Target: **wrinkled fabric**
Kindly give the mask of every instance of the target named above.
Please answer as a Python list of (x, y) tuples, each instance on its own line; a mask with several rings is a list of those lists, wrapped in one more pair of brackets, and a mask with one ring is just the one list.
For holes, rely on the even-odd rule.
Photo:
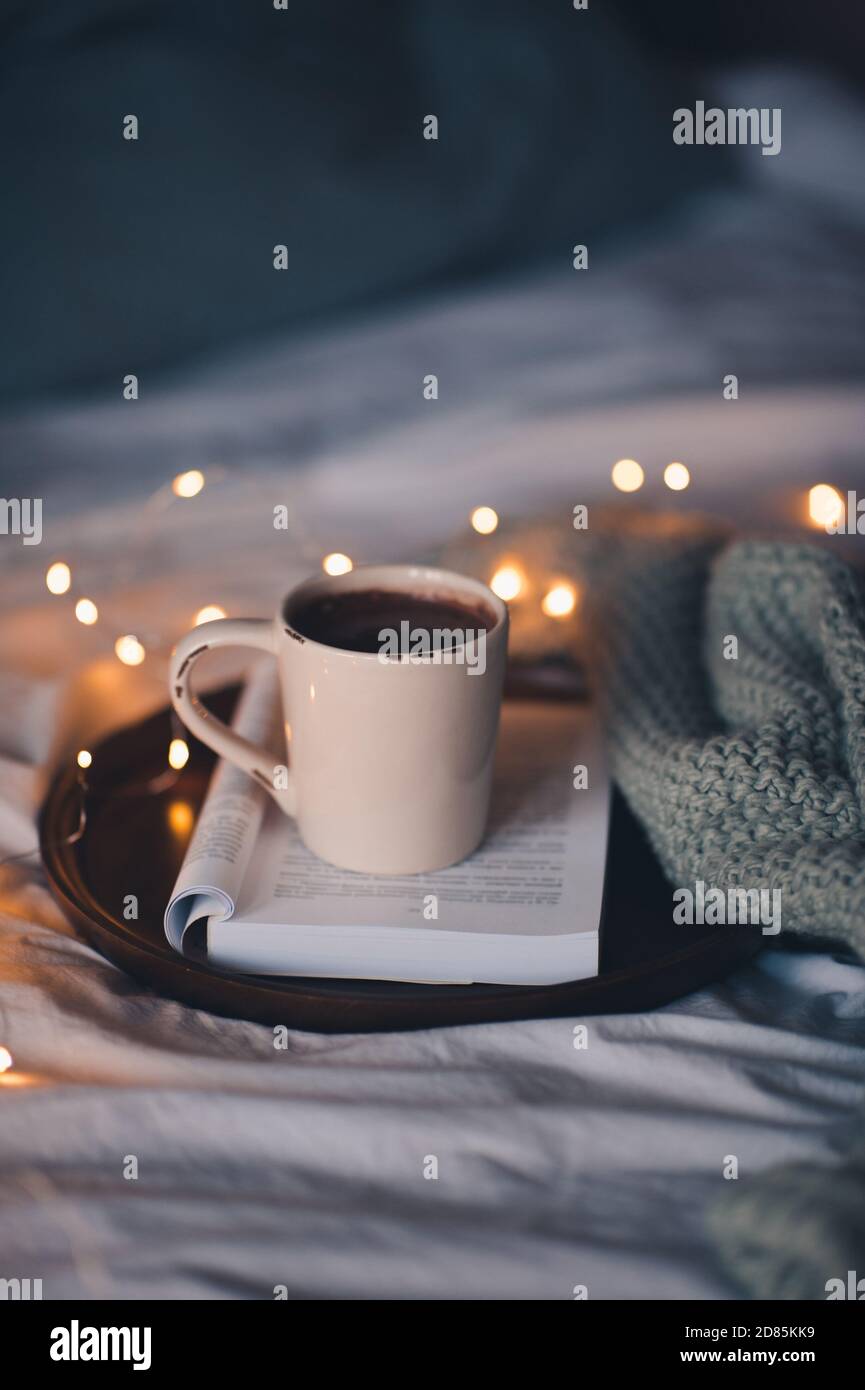
[[(817, 1172), (835, 1163), (849, 1131), (851, 1110), (863, 1101), (863, 971), (830, 956), (769, 951), (727, 981), (653, 1014), (588, 1019), (588, 1047), (574, 1049), (573, 1020), (534, 1021), (393, 1035), (329, 1037), (290, 1032), (288, 1050), (275, 1051), (271, 1029), (216, 1017), (152, 996), (79, 941), (40, 888), (5, 889), (0, 939), (3, 1037), (16, 1058), (15, 1085), (0, 1086), (0, 1244), (3, 1276), (42, 1278), (45, 1298), (272, 1298), (280, 1285), (293, 1297), (572, 1298), (579, 1284), (594, 1298), (730, 1298), (739, 1290), (718, 1264), (703, 1220), (734, 1154), (741, 1182), (793, 1158)], [(438, 1178), (423, 1176), (435, 1157)]]

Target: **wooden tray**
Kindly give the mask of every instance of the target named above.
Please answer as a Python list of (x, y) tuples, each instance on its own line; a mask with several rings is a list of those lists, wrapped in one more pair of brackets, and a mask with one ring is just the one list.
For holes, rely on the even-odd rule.
[[(76, 767), (63, 769), (51, 786), (40, 816), (41, 853), (56, 897), (87, 939), (108, 959), (161, 994), (222, 1015), (320, 1032), (385, 1031), (528, 1018), (640, 1011), (666, 1003), (720, 977), (758, 951), (762, 941), (758, 928), (677, 926), (673, 923), (671, 892), (641, 830), (617, 792), (614, 797), (601, 942), (601, 969), (598, 978), (546, 987), (416, 985), (399, 983), (243, 976), (180, 958), (164, 939), (163, 916), (212, 767), (213, 755), (193, 740), (187, 766), (169, 788), (154, 794), (148, 785), (166, 776), (166, 751), (173, 732), (168, 708), (147, 720), (113, 735), (96, 747), (87, 777), (86, 824), (80, 839), (64, 844), (79, 826), (83, 791)], [(210, 697), (208, 702), (222, 718), (228, 718), (238, 693), (235, 687)], [(138, 897), (138, 921), (125, 921), (122, 906), (129, 893)]]

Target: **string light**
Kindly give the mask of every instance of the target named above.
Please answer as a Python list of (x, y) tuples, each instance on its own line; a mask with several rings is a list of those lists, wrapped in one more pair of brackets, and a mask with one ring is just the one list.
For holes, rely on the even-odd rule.
[(194, 627), (206, 622), (222, 619), (226, 618), (226, 613), (224, 609), (218, 605), (206, 605), (197, 612), (194, 618)]
[(844, 502), (838, 491), (833, 487), (827, 484), (819, 484), (810, 488), (808, 496), (808, 509), (810, 518), (814, 525), (824, 527), (838, 523), (844, 515)]
[(353, 563), (349, 556), (339, 552), (334, 552), (325, 556), (322, 562), (322, 566), (325, 572), (331, 576), (337, 576), (350, 572), (353, 568)]
[(573, 613), (577, 602), (577, 592), (574, 586), (566, 581), (560, 581), (553, 585), (545, 595), (541, 604), (542, 610), (547, 616), (555, 618), (564, 618)]
[(490, 587), (495, 594), (504, 601), (510, 601), (518, 597), (524, 586), (524, 579), (519, 569), (513, 565), (504, 565), (497, 570), (490, 581)]
[[(146, 649), (135, 635), (126, 632), (114, 641), (114, 653), (122, 663), (129, 666), (138, 666), (146, 659)], [(171, 484), (172, 492), (179, 498), (187, 499), (199, 495), (205, 484), (204, 473), (195, 469), (176, 475)], [(46, 587), (53, 594), (63, 594), (69, 591), (72, 580), (71, 568), (65, 562), (57, 561), (48, 566), (45, 576)], [(168, 762), (172, 772), (179, 772), (187, 763), (190, 755), (188, 746), (183, 738), (171, 739), (168, 751)], [(93, 626), (99, 619), (99, 610), (96, 603), (88, 597), (81, 597), (75, 602), (74, 611), (76, 619), (85, 626)], [(188, 803), (178, 802), (173, 805), (171, 816), (172, 829), (184, 834), (191, 828), (193, 813)], [(195, 625), (227, 616), (224, 609), (217, 605), (209, 605), (197, 611)], [(79, 749), (76, 755), (77, 766), (83, 770), (90, 769), (94, 758), (88, 749)], [(330, 572), (344, 572), (352, 568), (352, 561), (346, 556), (332, 556), (327, 559), (341, 564), (340, 568)], [(166, 776), (171, 777), (170, 773), (152, 781), (153, 789)], [(0, 1048), (0, 1073), (4, 1069), (2, 1063), (4, 1052)]]
[(486, 506), (478, 506), (471, 514), (470, 521), (474, 530), (480, 534), (485, 535), (491, 534), (497, 529), (499, 522), (499, 516), (493, 508)]
[(188, 802), (174, 799), (168, 806), (168, 817), (169, 825), (173, 833), (180, 837), (186, 836), (191, 832), (194, 821), (194, 811)]
[(181, 770), (187, 763), (189, 756), (189, 749), (187, 743), (182, 738), (176, 738), (171, 740), (168, 752), (168, 761), (171, 768), (177, 771)]
[(200, 493), (205, 484), (205, 476), (199, 469), (192, 469), (177, 475), (172, 481), (172, 489), (177, 497), (187, 499), (194, 497)]
[(115, 643), (115, 653), (121, 662), (129, 666), (137, 666), (143, 662), (146, 654), (143, 646), (135, 636), (128, 634), (118, 638)]
[(62, 595), (69, 590), (71, 583), (71, 569), (65, 562), (56, 562), (50, 565), (46, 573), (46, 586), (53, 595)]
[(13, 1059), (11, 1054), (6, 1047), (0, 1045), (0, 1074), (7, 1072), (13, 1065)]
[(85, 625), (90, 626), (96, 623), (98, 619), (98, 609), (96, 604), (88, 598), (80, 598), (75, 605), (75, 615), (78, 621)]
[(636, 460), (624, 458), (617, 461), (612, 468), (611, 476), (613, 484), (618, 490), (629, 493), (638, 490), (643, 484), (645, 475), (641, 466)]
[(663, 477), (666, 485), (672, 490), (678, 491), (687, 488), (690, 482), (690, 474), (686, 466), (680, 462), (672, 462), (665, 468)]

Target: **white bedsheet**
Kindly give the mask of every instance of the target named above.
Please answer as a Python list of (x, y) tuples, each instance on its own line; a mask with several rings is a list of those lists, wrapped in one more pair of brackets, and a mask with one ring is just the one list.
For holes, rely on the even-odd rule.
[[(23, 1067), (35, 1077), (3, 1095), (0, 1237), (5, 1274), (43, 1278), (45, 1297), (269, 1298), (280, 1284), (293, 1296), (571, 1298), (574, 1285), (586, 1284), (590, 1298), (720, 1298), (737, 1296), (716, 1267), (702, 1227), (706, 1205), (719, 1192), (726, 1155), (736, 1154), (741, 1178), (788, 1158), (830, 1163), (862, 1092), (863, 971), (825, 957), (770, 951), (722, 985), (650, 1015), (590, 1019), (588, 1049), (574, 1051), (571, 1020), (516, 1023), (387, 1036), (291, 1036), (290, 1051), (275, 1051), (268, 1028), (218, 1019), (148, 995), (72, 937), (37, 894), (14, 904), (32, 923), (25, 929), (7, 908), (2, 927), (4, 1029)], [(129, 1154), (138, 1158), (138, 1181), (121, 1176)], [(422, 1176), (429, 1155), (438, 1158), (438, 1180)]]
[[(588, 1048), (574, 1050), (571, 1019), (376, 1036), (292, 1034), (288, 1051), (275, 1051), (270, 1029), (210, 1016), (155, 997), (100, 958), (63, 920), (33, 859), (3, 870), (0, 882), (0, 1039), (16, 1060), (0, 1086), (0, 1277), (43, 1278), (45, 1297), (267, 1297), (284, 1284), (291, 1296), (568, 1298), (583, 1284), (591, 1298), (735, 1298), (703, 1230), (707, 1206), (721, 1192), (728, 1155), (738, 1158), (739, 1180), (787, 1159), (832, 1164), (865, 1097), (865, 969), (827, 954), (770, 949), (731, 978), (661, 1011), (588, 1020)], [(769, 524), (791, 525), (808, 482), (861, 477), (861, 321), (855, 263), (807, 232), (808, 206), (795, 206), (796, 235), (784, 236), (792, 192), (785, 187), (739, 194), (703, 217), (686, 242), (600, 270), (574, 313), (572, 276), (548, 276), (200, 370), (131, 404), (57, 407), (0, 424), (5, 493), (45, 497), (45, 542), (37, 549), (3, 538), (0, 709), (0, 854), (22, 853), (34, 844), (33, 816), (49, 767), (103, 733), (164, 701), (164, 649), (203, 603), (221, 601), (232, 613), (261, 612), (327, 549), (347, 549), (359, 560), (410, 554), (446, 535), (478, 500), (510, 513), (605, 495), (611, 458), (634, 452), (656, 475), (670, 457), (688, 461), (696, 486), (677, 505), (701, 505)], [(85, 631), (41, 583), (46, 562), (57, 554), (72, 561), (78, 582), (102, 602), (104, 623)], [(745, 288), (738, 314), (692, 300), (725, 243), (740, 247)], [(195, 501), (145, 511), (140, 499), (182, 467), (205, 466), (213, 481)], [(118, 667), (107, 635), (136, 631), (152, 653), (139, 671)], [(418, 381), (429, 370), (440, 373), (440, 401), (423, 402)], [(725, 371), (740, 373), (741, 400), (723, 402), (719, 382)], [(291, 505), (293, 532), (274, 532), (272, 506)], [(851, 233), (860, 211), (842, 208), (838, 228)], [(809, 247), (809, 277), (797, 278), (803, 238)], [(138, 1159), (138, 1180), (123, 1178), (129, 1155)], [(438, 1179), (423, 1177), (429, 1155), (438, 1158)]]

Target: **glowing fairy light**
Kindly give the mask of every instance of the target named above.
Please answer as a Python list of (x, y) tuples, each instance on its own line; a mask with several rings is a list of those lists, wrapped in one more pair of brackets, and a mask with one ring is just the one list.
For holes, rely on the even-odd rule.
[(827, 484), (818, 484), (810, 488), (808, 496), (808, 510), (811, 521), (815, 526), (826, 527), (830, 525), (835, 525), (842, 520), (844, 513), (844, 502), (838, 491), (833, 487)]
[(504, 565), (497, 570), (490, 581), (490, 587), (495, 594), (504, 601), (510, 601), (516, 599), (522, 591), (524, 586), (523, 576), (517, 567), (513, 565)]
[(471, 525), (476, 532), (483, 535), (490, 535), (497, 529), (499, 522), (499, 516), (493, 508), (486, 506), (479, 506), (472, 511), (470, 518)]
[(189, 756), (189, 749), (187, 743), (182, 738), (175, 738), (170, 742), (168, 753), (168, 761), (171, 768), (177, 771), (181, 770), (187, 763)]
[(55, 562), (49, 566), (45, 578), (46, 585), (50, 593), (57, 595), (65, 594), (71, 586), (71, 569), (65, 562)]
[(130, 666), (140, 665), (145, 659), (145, 648), (134, 635), (128, 634), (118, 638), (115, 643), (115, 652), (119, 660), (124, 664)]
[(353, 563), (349, 556), (339, 552), (334, 552), (325, 556), (322, 562), (322, 566), (327, 575), (336, 576), (348, 573), (353, 569)]
[(195, 614), (194, 621), (194, 627), (207, 622), (226, 618), (226, 611), (218, 605), (205, 605)]
[(189, 835), (193, 827), (195, 817), (192, 807), (189, 803), (181, 800), (171, 802), (168, 808), (168, 819), (170, 828), (174, 834), (180, 837), (184, 837)]
[(573, 613), (577, 602), (577, 592), (574, 586), (566, 581), (561, 581), (552, 586), (544, 596), (541, 604), (542, 610), (547, 616), (555, 618), (564, 618)]
[(85, 769), (89, 768), (92, 763), (92, 755), (87, 749), (81, 749), (77, 754), (77, 764), (80, 768)]
[(187, 499), (194, 497), (200, 493), (205, 484), (205, 476), (199, 469), (193, 469), (179, 474), (174, 478), (171, 487), (177, 497)]
[(13, 1065), (13, 1059), (11, 1054), (6, 1047), (0, 1045), (0, 1074), (7, 1072)]
[(686, 466), (680, 462), (672, 462), (664, 469), (664, 481), (668, 488), (675, 491), (684, 490), (690, 485), (690, 473)]
[(99, 615), (97, 606), (93, 601), (88, 598), (80, 598), (75, 605), (75, 615), (78, 621), (84, 625), (90, 626), (96, 623)]
[(638, 490), (643, 484), (645, 475), (642, 466), (635, 460), (626, 458), (618, 460), (614, 465), (611, 474), (612, 483), (618, 490), (629, 493)]

